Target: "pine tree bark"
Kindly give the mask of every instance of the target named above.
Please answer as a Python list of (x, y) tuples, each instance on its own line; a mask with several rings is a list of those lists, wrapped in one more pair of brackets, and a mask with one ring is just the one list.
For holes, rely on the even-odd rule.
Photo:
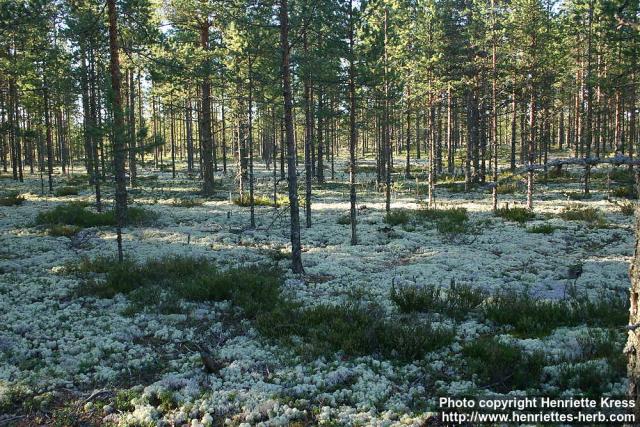
[[(311, 228), (311, 205), (313, 166), (312, 154), (313, 148), (312, 137), (313, 139), (313, 124), (311, 108), (312, 100), (310, 76), (309, 63), (305, 64), (304, 83), (304, 91), (303, 95), (305, 118), (305, 131), (304, 146), (305, 168), (305, 224), (306, 228)], [(308, 58), (308, 43), (306, 21), (303, 36), (303, 49), (306, 61)]]
[(290, 235), (292, 247), (292, 269), (294, 273), (299, 274), (304, 272), (302, 264), (301, 253), (299, 210), (297, 188), (296, 159), (296, 149), (294, 137), (294, 132), (292, 112), (293, 106), (291, 84), (290, 57), (288, 10), (288, 0), (280, 0), (279, 15), (280, 37), (280, 45), (282, 53), (282, 65), (281, 63), (284, 112), (284, 117), (287, 151), (288, 177), (288, 187), (290, 207)]
[[(451, 84), (449, 83), (447, 87), (447, 169), (449, 174), (453, 174), (455, 169), (455, 165), (453, 153), (454, 151), (453, 131), (454, 132), (452, 112), (453, 109), (452, 100)], [(419, 141), (418, 144), (419, 147)]]
[(124, 120), (122, 107), (121, 88), (121, 78), (119, 58), (117, 15), (115, 0), (107, 0), (109, 29), (110, 70), (113, 105), (112, 104), (113, 116), (113, 144), (115, 176), (115, 194), (116, 204), (115, 208), (117, 235), (118, 257), (119, 262), (123, 262), (122, 233), (122, 229), (126, 223), (127, 205), (126, 177), (125, 172), (125, 159)]
[[(207, 57), (204, 61), (204, 73), (202, 77), (201, 90), (202, 99), (200, 117), (201, 118), (200, 129), (203, 177), (203, 195), (211, 195), (214, 191), (214, 179), (213, 160), (212, 153), (213, 149), (212, 145), (211, 122), (211, 97), (210, 70), (210, 62)], [(208, 51), (209, 41), (209, 19), (205, 16), (200, 24), (200, 40), (201, 48), (206, 52)]]
[(318, 108), (317, 115), (318, 113), (317, 123), (318, 121), (317, 130), (317, 160), (316, 177), (319, 184), (324, 183), (324, 135), (323, 98), (323, 94), (321, 89), (318, 94)]
[(385, 178), (385, 209), (388, 214), (390, 212), (391, 200), (391, 171), (392, 173), (391, 152), (390, 123), (389, 102), (390, 92), (389, 88), (388, 65), (388, 10), (385, 6), (384, 17), (384, 113), (383, 126), (384, 148)]
[(93, 185), (96, 178), (93, 173), (92, 137), (92, 129), (90, 108), (89, 99), (88, 70), (86, 62), (86, 55), (84, 47), (84, 43), (81, 43), (80, 53), (81, 59), (81, 78), (80, 80), (82, 93), (81, 95), (83, 111), (84, 127), (84, 140), (85, 162), (87, 172), (89, 175), (89, 182)]
[(170, 119), (170, 138), (171, 158), (172, 174), (172, 178), (176, 179), (176, 156), (175, 123), (175, 115), (174, 106), (171, 99), (169, 109)]
[(411, 106), (410, 99), (411, 93), (410, 86), (407, 90), (407, 99), (406, 122), (406, 145), (405, 149), (406, 153), (405, 176), (406, 180), (411, 178), (410, 161), (411, 132)]
[[(97, 100), (96, 82), (95, 67), (91, 66), (91, 71), (89, 85), (89, 100), (91, 133), (90, 144), (90, 152), (87, 156), (93, 156), (93, 169), (91, 173), (93, 176), (96, 201), (96, 208), (98, 212), (102, 212), (101, 189), (101, 178), (99, 169), (100, 161), (104, 162), (104, 156), (99, 157), (99, 145), (102, 137), (97, 136), (95, 131), (99, 126), (99, 110)], [(104, 165), (102, 165), (102, 172), (104, 175)]]
[(226, 118), (225, 111), (224, 88), (224, 81), (223, 83), (222, 95), (221, 104), (221, 116), (222, 126), (221, 133), (222, 145), (223, 167), (223, 174), (227, 174), (227, 156), (226, 133)]
[(193, 173), (194, 163), (193, 131), (191, 99), (188, 99), (185, 104), (185, 125), (187, 152), (187, 170), (189, 174)]
[(494, 212), (497, 210), (498, 198), (498, 132), (497, 95), (497, 51), (495, 5), (495, 0), (491, 0), (492, 32), (492, 96), (491, 100), (492, 104), (491, 109), (491, 128), (490, 132), (492, 140), (491, 145), (493, 148), (493, 175), (492, 177), (494, 186), (492, 190), (492, 208)]
[(43, 81), (44, 88), (43, 89), (44, 114), (45, 118), (46, 142), (47, 164), (47, 168), (49, 192), (53, 192), (53, 151), (52, 134), (50, 114), (49, 101), (49, 90), (47, 86), (46, 74)]
[(353, 0), (350, 0), (349, 5), (349, 126), (350, 130), (349, 137), (349, 172), (350, 194), (351, 245), (357, 245), (356, 218), (356, 150), (357, 140), (356, 117), (355, 73), (354, 42), (354, 33)]
[(248, 72), (249, 87), (248, 96), (248, 133), (247, 137), (248, 145), (248, 164), (249, 172), (248, 176), (249, 182), (249, 192), (250, 214), (250, 224), (251, 228), (255, 228), (255, 211), (254, 188), (254, 175), (253, 152), (253, 70), (252, 66), (253, 64), (252, 59), (250, 56), (248, 60), (249, 65)]
[[(12, 175), (14, 180), (19, 180), (19, 174), (20, 164), (19, 147), (20, 142), (18, 135), (18, 129), (19, 125), (17, 120), (18, 114), (18, 94), (16, 80), (14, 75), (12, 72), (9, 77), (8, 117), (10, 130), (9, 131), (10, 157), (11, 157)], [(15, 51), (13, 55), (10, 48), (7, 48), (8, 57), (12, 58), (12, 62), (15, 68)]]
[[(95, 189), (96, 207), (99, 212), (102, 210), (101, 198), (100, 179), (98, 175), (98, 169), (97, 146), (95, 135), (95, 95), (89, 83), (89, 70), (86, 60), (86, 51), (84, 47), (84, 43), (81, 43), (81, 65), (82, 69), (81, 78), (82, 100), (84, 120), (84, 144), (86, 165), (90, 183)], [(93, 76), (91, 76), (91, 83), (93, 83)]]
[[(629, 396), (636, 402), (634, 410), (636, 417), (640, 417), (640, 311), (638, 306), (640, 295), (640, 208), (636, 204), (635, 215), (635, 244), (634, 257), (630, 269), (630, 278), (631, 282), (630, 293), (630, 302), (629, 331), (625, 351), (628, 360)], [(636, 184), (636, 191), (640, 191), (640, 173), (636, 172), (635, 176)]]
[[(536, 100), (535, 93), (533, 90), (530, 96), (529, 125), (528, 148), (528, 164), (531, 168), (535, 161), (535, 149), (536, 127)], [(533, 209), (533, 196), (534, 176), (534, 172), (530, 169), (527, 174), (527, 209)]]
[(136, 131), (135, 106), (135, 100), (136, 96), (135, 91), (134, 72), (132, 68), (129, 72), (129, 145), (128, 149), (129, 165), (129, 179), (131, 187), (135, 187), (137, 171), (136, 166), (136, 138), (137, 140)]
[[(594, 7), (593, 0), (589, 1), (587, 55), (587, 64), (586, 75), (587, 97), (585, 132), (585, 157), (590, 158), (593, 142), (593, 102), (594, 94), (592, 78), (592, 35), (593, 9)], [(584, 194), (589, 196), (589, 186), (591, 171), (590, 165), (586, 165), (585, 169), (584, 186)]]

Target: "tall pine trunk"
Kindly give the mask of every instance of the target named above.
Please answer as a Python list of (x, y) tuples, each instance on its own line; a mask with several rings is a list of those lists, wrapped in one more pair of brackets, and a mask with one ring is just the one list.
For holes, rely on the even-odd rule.
[(129, 165), (129, 179), (131, 187), (135, 187), (136, 183), (137, 170), (136, 167), (136, 130), (135, 107), (135, 99), (136, 95), (135, 92), (134, 71), (132, 68), (129, 72), (129, 145), (128, 149)]
[(281, 66), (283, 89), (284, 117), (284, 122), (287, 150), (288, 178), (288, 187), (290, 206), (290, 235), (292, 247), (292, 269), (294, 273), (299, 274), (303, 273), (301, 254), (299, 211), (297, 188), (296, 159), (296, 149), (294, 137), (294, 130), (292, 112), (293, 106), (291, 84), (290, 57), (288, 9), (288, 0), (281, 0), (279, 12), (280, 38), (280, 45), (282, 53), (282, 62)]
[(125, 172), (125, 157), (124, 122), (121, 94), (121, 77), (119, 59), (117, 15), (115, 0), (107, 0), (109, 28), (110, 70), (111, 78), (113, 123), (113, 144), (115, 179), (115, 194), (116, 204), (115, 209), (117, 233), (118, 258), (119, 262), (123, 262), (122, 233), (122, 229), (126, 223), (127, 205), (126, 177)]
[(388, 45), (388, 10), (385, 6), (384, 17), (384, 117), (383, 121), (384, 153), (383, 162), (385, 165), (385, 209), (388, 214), (390, 212), (391, 198), (391, 172), (392, 167), (391, 158), (390, 121), (389, 110), (389, 99), (390, 93), (388, 71), (388, 55), (387, 51)]
[(349, 137), (349, 172), (350, 194), (351, 245), (357, 244), (356, 223), (356, 153), (357, 138), (356, 119), (355, 68), (354, 47), (354, 33), (353, 10), (353, 0), (350, 0), (349, 7), (349, 126), (350, 130)]
[[(305, 115), (305, 131), (304, 146), (305, 168), (305, 222), (306, 228), (311, 228), (311, 205), (313, 166), (313, 161), (312, 157), (313, 145), (312, 141), (313, 135), (313, 125), (311, 108), (312, 100), (311, 86), (309, 64), (305, 64), (304, 85), (304, 91), (303, 95)], [(305, 27), (303, 37), (303, 46), (306, 61), (308, 58), (308, 48), (307, 29)]]
[(253, 66), (252, 58), (249, 56), (248, 63), (248, 78), (249, 82), (248, 103), (248, 133), (247, 137), (248, 147), (248, 164), (249, 172), (248, 176), (249, 182), (249, 192), (250, 214), (250, 224), (252, 228), (255, 228), (255, 211), (254, 188), (254, 182), (253, 145), (253, 71), (252, 64)]
[[(211, 101), (210, 94), (211, 90), (210, 77), (210, 62), (208, 58), (204, 59), (204, 71), (201, 84), (202, 98), (200, 116), (200, 131), (202, 159), (203, 179), (203, 195), (211, 195), (214, 191), (214, 180), (213, 159), (212, 155), (213, 147), (211, 128)], [(200, 25), (200, 42), (202, 50), (207, 52), (209, 43), (209, 21), (208, 17), (204, 17), (204, 21)]]
[(49, 192), (53, 192), (53, 149), (52, 134), (50, 113), (49, 102), (49, 90), (47, 86), (47, 81), (45, 76), (43, 83), (44, 87), (43, 90), (44, 114), (45, 118), (46, 140), (47, 166)]

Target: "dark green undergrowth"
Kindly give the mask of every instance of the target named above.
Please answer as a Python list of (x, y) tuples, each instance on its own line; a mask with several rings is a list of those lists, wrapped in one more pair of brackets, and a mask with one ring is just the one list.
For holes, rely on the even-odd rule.
[(629, 169), (625, 167), (616, 167), (608, 170), (604, 169), (596, 170), (592, 171), (591, 176), (592, 180), (609, 180), (617, 183), (626, 184), (634, 184), (635, 180), (634, 171)]
[(568, 183), (573, 182), (577, 179), (570, 172), (564, 169), (560, 168), (551, 168), (547, 173), (546, 178), (546, 182), (559, 183)]
[(202, 206), (204, 202), (202, 199), (190, 198), (181, 198), (177, 199), (174, 199), (173, 203), (173, 206), (187, 208), (198, 207)]
[(577, 357), (573, 357), (560, 361), (557, 367), (557, 374), (548, 378), (548, 382), (562, 391), (570, 389), (580, 390), (580, 394), (592, 397), (597, 397), (609, 391), (611, 384), (615, 381), (619, 381), (627, 376), (627, 358), (623, 350), (626, 342), (626, 333), (622, 328), (589, 329), (585, 335), (578, 336), (577, 340), (581, 350)]
[(431, 208), (415, 210), (415, 215), (417, 222), (429, 222), (435, 224), (437, 231), (442, 234), (449, 235), (463, 234), (469, 232), (470, 228), (468, 212), (465, 208), (458, 207), (460, 208), (437, 209)]
[[(273, 199), (265, 196), (254, 195), (254, 206), (273, 206)], [(239, 206), (245, 207), (249, 207), (251, 205), (249, 196), (245, 195), (244, 197), (240, 198), (240, 197), (233, 199), (233, 203)]]
[(16, 191), (13, 191), (6, 193), (0, 197), (0, 206), (15, 206), (22, 205), (26, 198)]
[[(273, 196), (254, 195), (254, 206), (274, 206)], [(233, 204), (243, 207), (248, 207), (251, 205), (249, 196), (245, 194), (245, 197), (241, 198), (240, 197), (233, 199)], [(277, 194), (275, 206), (277, 207), (284, 206), (289, 204), (288, 196)], [(302, 208), (305, 204), (304, 198), (299, 198), (299, 204)]]
[(69, 186), (78, 186), (85, 185), (89, 182), (89, 178), (88, 175), (84, 174), (77, 174), (79, 175), (68, 176), (66, 180), (66, 185)]
[(611, 196), (616, 197), (631, 199), (633, 200), (638, 199), (637, 191), (633, 185), (627, 185), (625, 186), (620, 186), (613, 188), (610, 192)]
[(630, 216), (634, 215), (635, 211), (635, 204), (632, 202), (623, 202), (625, 203), (621, 203), (618, 205), (621, 213), (626, 216)]
[(481, 305), (485, 299), (487, 295), (485, 291), (478, 288), (474, 288), (467, 284), (456, 284), (453, 280), (447, 289), (431, 285), (416, 287), (403, 287), (398, 289), (394, 286), (391, 291), (390, 298), (398, 308), (401, 313), (423, 312), (424, 313), (435, 312), (443, 314), (456, 319), (461, 319), (467, 316)]
[(561, 300), (551, 300), (535, 298), (527, 293), (509, 293), (503, 292), (495, 295), (483, 305), (484, 314), (487, 319), (501, 325), (511, 325), (515, 334), (522, 336), (539, 336), (547, 334), (556, 328), (564, 326), (569, 327), (583, 324), (604, 327), (623, 327), (628, 321), (628, 308), (627, 299), (619, 296), (601, 296), (595, 299), (591, 299), (585, 296), (568, 298)]
[[(116, 226), (115, 212), (111, 210), (100, 212), (95, 212), (88, 209), (86, 203), (69, 203), (56, 206), (55, 208), (45, 211), (41, 211), (36, 218), (36, 224), (51, 227), (58, 225), (66, 225), (84, 228), (104, 226)], [(138, 207), (131, 206), (127, 208), (127, 224), (132, 225), (143, 225), (151, 223), (157, 219), (157, 215), (151, 211)]]
[(447, 220), (455, 222), (463, 222), (469, 219), (467, 210), (464, 208), (453, 208), (445, 209), (425, 208), (416, 211), (416, 218), (421, 221), (432, 221), (436, 222), (440, 221)]
[(606, 220), (603, 214), (599, 209), (592, 207), (588, 207), (577, 204), (571, 204), (563, 209), (559, 214), (562, 219), (570, 221), (584, 221), (595, 226), (606, 226)]
[[(521, 176), (510, 171), (503, 171), (498, 173), (497, 188), (497, 193), (503, 195), (516, 193), (522, 190)], [(489, 192), (492, 193), (493, 189), (490, 189)]]
[(497, 187), (497, 193), (503, 195), (509, 194), (513, 194), (519, 191), (519, 187), (517, 182), (502, 182), (504, 183), (499, 183)]
[(587, 200), (592, 198), (592, 193), (585, 194), (584, 191), (580, 191), (576, 192), (566, 192), (565, 194), (568, 200), (575, 200), (577, 201), (580, 200)]
[(591, 329), (585, 336), (577, 339), (583, 351), (580, 360), (584, 361), (598, 359), (605, 359), (616, 374), (617, 377), (622, 377), (626, 375), (627, 365), (627, 358), (623, 350), (626, 342), (627, 335), (625, 330), (614, 328), (606, 329)]
[(571, 389), (580, 390), (582, 395), (596, 398), (603, 395), (610, 387), (612, 378), (619, 378), (610, 364), (595, 360), (579, 363), (567, 362), (560, 365), (558, 376), (550, 381), (554, 385), (560, 390), (569, 390)]
[(477, 384), (500, 393), (506, 393), (515, 390), (537, 389), (541, 382), (541, 377), (545, 363), (545, 358), (543, 352), (526, 353), (516, 345), (502, 342), (492, 337), (483, 337), (464, 346), (461, 353), (466, 359), (465, 373), (470, 377), (475, 377)]
[(380, 307), (374, 304), (345, 303), (340, 305), (321, 305), (304, 309), (300, 308), (294, 309), (288, 308), (287, 304), (276, 306), (276, 309), (263, 312), (256, 320), (257, 329), (265, 336), (281, 340), (288, 341), (293, 337), (301, 338), (304, 344), (297, 346), (303, 354), (315, 357), (321, 354), (340, 352), (352, 356), (374, 355), (407, 361), (420, 359), (427, 353), (451, 343), (455, 334), (453, 328), (433, 327), (430, 323), (418, 322), (406, 319), (387, 319)]
[(79, 191), (77, 187), (71, 186), (62, 186), (64, 187), (59, 187), (54, 190), (54, 196), (59, 197), (61, 197), (73, 195), (78, 195)]
[(72, 237), (79, 232), (83, 228), (73, 225), (55, 224), (47, 228), (47, 232), (50, 236), (59, 237)]
[(350, 214), (342, 214), (344, 215), (340, 215), (336, 221), (337, 224), (342, 225), (347, 225), (351, 224), (351, 219)]
[(392, 226), (404, 224), (408, 223), (410, 221), (411, 217), (410, 213), (406, 210), (392, 210), (386, 214), (384, 218), (384, 222)]
[[(442, 183), (438, 183), (437, 186), (439, 188), (443, 188), (447, 190), (448, 192), (453, 193), (461, 193), (465, 192), (465, 186), (464, 182), (446, 182)], [(470, 184), (469, 189), (473, 188)]]
[(521, 224), (534, 219), (535, 215), (532, 211), (526, 208), (522, 207), (502, 207), (504, 208), (497, 209), (495, 213), (497, 216), (507, 220), (517, 222)]
[(540, 225), (535, 225), (527, 228), (526, 231), (527, 233), (538, 234), (552, 234), (558, 227), (551, 224), (538, 224)]
[(591, 329), (584, 335), (577, 338), (582, 352), (576, 357), (561, 361), (556, 368), (557, 374), (548, 378), (548, 382), (561, 391), (572, 389), (580, 390), (580, 394), (592, 397), (598, 397), (609, 391), (612, 383), (627, 377), (627, 358), (623, 350), (626, 342), (626, 332), (617, 328)]
[[(468, 213), (465, 208), (453, 208), (445, 209), (426, 208), (412, 211), (403, 209), (390, 211), (384, 216), (384, 222), (393, 226), (401, 225), (405, 226), (409, 225), (414, 226), (418, 224), (434, 226), (439, 233), (450, 236), (467, 233), (471, 231)], [(409, 226), (409, 230), (414, 230)]]
[(626, 324), (628, 317), (628, 303), (625, 297), (610, 295), (602, 295), (597, 298), (589, 298), (585, 296), (573, 296), (560, 300), (553, 300), (536, 298), (525, 292), (517, 293), (497, 292), (491, 295), (482, 289), (465, 284), (457, 284), (453, 281), (448, 288), (431, 285), (422, 286), (392, 287), (389, 297), (401, 314), (417, 313), (439, 313), (454, 319), (460, 320), (475, 314), (500, 326), (508, 326), (511, 333), (521, 337), (537, 337), (546, 335), (560, 327), (572, 327), (582, 325), (616, 328), (621, 328)]
[(86, 259), (75, 265), (66, 266), (68, 272), (87, 278), (78, 292), (79, 296), (93, 296), (101, 298), (111, 298), (118, 294), (126, 294), (131, 303), (125, 314), (132, 314), (144, 310), (155, 310), (165, 313), (178, 313), (182, 311), (180, 300), (195, 301), (228, 301), (242, 309), (243, 317), (253, 321), (255, 327), (265, 338), (292, 345), (307, 355), (315, 355), (340, 352), (350, 356), (373, 355), (402, 360), (420, 359), (426, 353), (451, 343), (455, 332), (448, 328), (432, 327), (429, 323), (411, 321), (406, 319), (388, 319), (379, 305), (348, 303), (337, 305), (323, 305), (307, 308), (284, 297), (280, 292), (281, 273), (271, 267), (220, 270), (208, 260), (178, 256), (151, 260), (141, 264), (129, 259), (120, 264), (109, 258)]

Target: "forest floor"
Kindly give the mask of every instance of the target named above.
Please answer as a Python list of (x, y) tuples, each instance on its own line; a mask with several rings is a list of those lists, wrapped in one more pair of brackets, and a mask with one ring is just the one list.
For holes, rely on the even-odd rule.
[[(287, 273), (289, 238), (288, 207), (256, 206), (256, 228), (249, 228), (249, 208), (233, 204), (233, 178), (217, 174), (218, 195), (206, 199), (198, 196), (199, 182), (180, 169), (175, 180), (168, 171), (141, 168), (138, 186), (130, 192), (130, 206), (139, 207), (139, 222), (124, 229), (125, 270), (114, 267), (115, 231), (107, 216), (93, 216), (93, 194), (84, 175), (56, 176), (57, 196), (42, 196), (40, 177), (27, 175), (24, 183), (1, 177), (0, 239), (0, 423), (67, 425), (421, 425), (430, 421), (440, 395), (544, 394), (554, 396), (580, 393), (622, 395), (626, 390), (624, 347), (627, 316), (628, 268), (633, 251), (633, 239), (632, 178), (625, 170), (594, 170), (591, 196), (582, 197), (579, 169), (536, 179), (533, 217), (524, 210), (524, 184), (518, 177), (502, 174), (499, 199), (501, 217), (491, 211), (491, 189), (477, 186), (464, 193), (462, 184), (451, 178), (436, 185), (437, 210), (425, 207), (424, 171), (415, 166), (421, 185), (416, 199), (415, 178), (406, 180), (396, 173), (391, 215), (385, 215), (383, 194), (373, 191), (372, 161), (367, 161), (358, 175), (358, 245), (350, 246), (347, 175), (342, 161), (335, 179), (313, 187), (312, 228), (302, 230), (304, 277)], [(271, 172), (259, 165), (257, 191), (265, 206), (272, 191)], [(111, 208), (111, 188), (104, 188), (105, 206)], [(269, 291), (263, 295), (250, 287), (264, 285)], [(12, 200), (11, 190), (19, 192), (26, 200)], [(280, 183), (281, 202), (287, 192)]]

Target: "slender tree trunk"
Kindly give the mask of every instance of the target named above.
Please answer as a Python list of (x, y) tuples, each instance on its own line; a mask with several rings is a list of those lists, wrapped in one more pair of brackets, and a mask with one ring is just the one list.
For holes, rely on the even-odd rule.
[(335, 180), (335, 156), (339, 155), (338, 147), (339, 147), (338, 141), (337, 126), (337, 121), (335, 117), (335, 113), (336, 109), (335, 104), (335, 99), (332, 100), (331, 110), (333, 118), (331, 122), (331, 157), (331, 180)]
[[(592, 69), (592, 32), (593, 10), (594, 7), (593, 0), (589, 0), (589, 7), (588, 30), (587, 53), (587, 67), (586, 74), (587, 96), (587, 106), (585, 130), (586, 147), (585, 154), (586, 159), (590, 157), (593, 143), (593, 104), (594, 98), (593, 94)], [(588, 163), (585, 168), (584, 187), (584, 194), (589, 195), (589, 186), (591, 170), (591, 167)]]
[(249, 187), (250, 209), (250, 224), (251, 228), (255, 228), (255, 214), (254, 191), (254, 175), (253, 152), (253, 80), (252, 59), (248, 58), (249, 66), (248, 72), (249, 76), (248, 108), (248, 137), (247, 135), (248, 147)]
[(473, 155), (476, 151), (478, 130), (477, 103), (474, 92), (470, 87), (466, 93), (467, 99), (467, 147), (465, 159), (465, 191), (468, 191), (471, 184), (475, 179), (477, 169), (472, 176), (471, 170), (472, 160), (473, 160), (475, 166), (475, 160)]
[(349, 99), (349, 179), (351, 237), (350, 241), (351, 245), (357, 245), (357, 238), (356, 195), (356, 154), (357, 140), (356, 117), (356, 102), (355, 79), (354, 23), (353, 10), (353, 0), (349, 0), (349, 5)]
[(285, 149), (287, 142), (285, 135), (285, 130), (284, 113), (280, 120), (280, 179), (283, 180), (285, 179)]
[[(305, 63), (304, 82), (304, 91), (303, 96), (305, 119), (304, 128), (305, 132), (304, 143), (305, 171), (305, 222), (306, 228), (311, 228), (311, 204), (313, 167), (312, 160), (312, 146), (313, 130), (311, 106), (312, 100), (309, 65)], [(303, 31), (303, 48), (306, 62), (308, 56), (307, 22)]]
[(386, 164), (385, 183), (385, 209), (387, 213), (390, 212), (391, 200), (391, 174), (392, 170), (391, 155), (390, 125), (389, 108), (389, 102), (390, 92), (389, 88), (388, 65), (388, 10), (385, 6), (384, 17), (384, 111), (383, 128), (384, 146), (384, 160)]
[(136, 187), (136, 182), (137, 171), (136, 168), (136, 138), (137, 140), (136, 131), (135, 106), (135, 96), (136, 98), (135, 90), (134, 71), (132, 68), (129, 72), (129, 133), (130, 131), (129, 140), (129, 147), (128, 151), (129, 157), (129, 178), (131, 187)]
[(410, 100), (411, 92), (409, 87), (407, 90), (407, 99), (406, 122), (406, 155), (405, 176), (406, 180), (411, 178), (410, 163), (410, 158), (411, 136), (411, 105)]
[(86, 62), (86, 50), (81, 46), (81, 58), (82, 72), (81, 76), (82, 98), (84, 121), (84, 139), (85, 157), (90, 184), (94, 185), (96, 201), (96, 207), (99, 212), (101, 211), (101, 199), (100, 178), (98, 175), (98, 169), (97, 146), (95, 134), (96, 130), (95, 125), (96, 116), (95, 111), (95, 93), (93, 90), (93, 74), (91, 74), (91, 86), (89, 83), (89, 69)]
[(87, 172), (89, 176), (89, 182), (93, 185), (96, 179), (96, 178), (93, 174), (92, 138), (93, 127), (91, 123), (91, 117), (89, 97), (88, 70), (86, 59), (86, 55), (84, 47), (84, 43), (81, 43), (80, 51), (81, 63), (81, 78), (80, 80), (82, 93), (81, 95), (83, 111), (84, 131), (84, 140), (85, 162)]
[(277, 192), (278, 184), (276, 163), (277, 153), (277, 140), (276, 133), (277, 135), (276, 122), (276, 111), (275, 107), (271, 107), (272, 113), (272, 151), (273, 173), (272, 177), (273, 181), (273, 203), (274, 209), (278, 207), (277, 200)]
[(185, 108), (185, 125), (187, 152), (187, 170), (189, 174), (193, 173), (194, 165), (194, 154), (193, 133), (192, 116), (192, 112), (191, 99), (190, 98), (186, 101)]
[(157, 145), (158, 130), (157, 129), (158, 124), (156, 104), (156, 100), (155, 96), (152, 96), (152, 126), (153, 132), (154, 154), (154, 167), (158, 169), (158, 160), (159, 148)]
[[(636, 138), (637, 138), (636, 133), (636, 93), (635, 82), (631, 86), (629, 96), (630, 109), (629, 128), (628, 136), (629, 144), (629, 157), (633, 159), (635, 150)], [(634, 169), (633, 165), (629, 165), (629, 169), (633, 170)]]
[(288, 10), (288, 0), (280, 0), (279, 16), (280, 32), (280, 45), (282, 53), (282, 72), (283, 90), (284, 118), (288, 157), (287, 161), (288, 165), (288, 185), (290, 208), (290, 233), (292, 248), (292, 269), (294, 273), (299, 274), (304, 272), (302, 265), (298, 200), (297, 187), (296, 160), (296, 150), (294, 136), (294, 130), (292, 114), (293, 107), (291, 85), (290, 56)]
[[(65, 127), (63, 117), (62, 110), (60, 106), (55, 108), (56, 122), (56, 127), (57, 145), (59, 154), (59, 158), (62, 171), (63, 175), (67, 175), (67, 164), (65, 150), (65, 133), (64, 129)], [(30, 173), (33, 174), (33, 158), (31, 152), (31, 143), (30, 145)]]
[[(211, 103), (210, 94), (211, 90), (210, 77), (210, 61), (207, 57), (204, 61), (204, 73), (201, 84), (202, 96), (200, 119), (200, 130), (203, 171), (203, 194), (208, 196), (214, 193), (214, 176), (212, 152), (213, 150), (212, 144), (211, 123)], [(202, 49), (207, 53), (209, 49), (209, 27), (210, 23), (208, 17), (203, 17), (204, 21), (200, 25), (200, 44)]]
[(428, 120), (425, 128), (428, 129), (428, 142), (426, 148), (428, 151), (429, 160), (428, 177), (428, 206), (431, 207), (435, 206), (435, 185), (436, 163), (436, 154), (435, 127), (435, 110), (433, 104), (433, 98), (430, 96), (429, 105), (430, 103), (429, 113), (425, 115)]
[(227, 174), (227, 156), (226, 133), (226, 118), (225, 111), (224, 88), (224, 81), (223, 84), (223, 89), (221, 103), (221, 109), (222, 131), (221, 129), (222, 135), (221, 134), (222, 141), (222, 145), (223, 167), (223, 174)]
[[(145, 125), (143, 111), (143, 96), (141, 82), (141, 72), (139, 71), (137, 76), (138, 94), (138, 115), (139, 119), (140, 129), (144, 129)], [(141, 134), (140, 142), (139, 146), (140, 150), (140, 155), (142, 164), (144, 167), (145, 157), (145, 142)]]
[(43, 90), (44, 114), (45, 118), (46, 140), (47, 162), (47, 168), (49, 192), (53, 193), (53, 149), (52, 134), (50, 114), (49, 101), (49, 90), (47, 86), (48, 84), (45, 73), (45, 76), (43, 82), (44, 87)]
[(170, 118), (169, 116), (170, 124), (170, 134), (171, 156), (172, 178), (176, 179), (176, 155), (175, 126), (175, 117), (174, 106), (171, 100), (170, 104), (169, 109)]
[(565, 117), (564, 108), (561, 108), (560, 112), (558, 128), (558, 147), (561, 151), (563, 149), (565, 138)]
[(318, 124), (317, 129), (317, 161), (316, 176), (317, 180), (320, 184), (324, 183), (324, 146), (325, 142), (324, 135), (324, 126), (323, 107), (324, 109), (323, 100), (323, 94), (320, 88), (318, 95), (318, 110), (317, 112), (318, 116), (317, 120)]
[[(8, 112), (10, 129), (9, 136), (11, 164), (12, 166), (12, 175), (14, 180), (19, 180), (19, 172), (21, 160), (19, 154), (19, 147), (20, 143), (19, 138), (18, 107), (18, 92), (14, 72), (12, 72), (9, 79), (9, 89)], [(15, 71), (17, 68), (15, 64), (15, 50), (12, 55), (10, 47), (8, 50), (8, 55), (12, 60)]]
[(491, 0), (492, 30), (492, 95), (491, 132), (491, 144), (493, 148), (493, 183), (494, 185), (492, 191), (492, 208), (494, 212), (497, 210), (498, 198), (498, 124), (497, 101), (497, 53), (495, 5), (495, 0)]
[(510, 168), (512, 172), (515, 171), (516, 163), (516, 138), (517, 108), (517, 104), (516, 99), (515, 88), (512, 93), (512, 109), (511, 132), (511, 141), (510, 164)]
[[(528, 149), (528, 164), (530, 168), (535, 163), (535, 148), (536, 126), (536, 99), (533, 87), (531, 92), (529, 126)], [(533, 209), (533, 197), (534, 173), (532, 169), (529, 169), (527, 176), (527, 209)]]
[(453, 134), (454, 130), (453, 123), (453, 105), (451, 89), (451, 84), (449, 83), (447, 87), (447, 169), (449, 174), (453, 174), (455, 169), (454, 152), (454, 143)]
[[(91, 70), (89, 86), (90, 123), (94, 131), (91, 136), (90, 147), (91, 151), (88, 155), (93, 157), (93, 168), (92, 173), (94, 181), (95, 194), (96, 198), (96, 208), (98, 212), (102, 212), (101, 189), (101, 183), (99, 167), (100, 163), (99, 152), (99, 143), (101, 139), (101, 135), (97, 135), (95, 131), (96, 124), (99, 127), (99, 110), (97, 102), (97, 96), (95, 68), (92, 64)], [(104, 162), (104, 157), (102, 157), (102, 161)], [(92, 53), (92, 58), (94, 57)]]
[(122, 233), (122, 229), (126, 223), (127, 205), (127, 199), (125, 167), (124, 119), (123, 115), (121, 93), (121, 79), (119, 59), (118, 34), (116, 4), (115, 0), (107, 0), (109, 23), (109, 38), (111, 83), (113, 103), (113, 143), (115, 176), (116, 186), (115, 190), (118, 258), (119, 262), (123, 262)]

